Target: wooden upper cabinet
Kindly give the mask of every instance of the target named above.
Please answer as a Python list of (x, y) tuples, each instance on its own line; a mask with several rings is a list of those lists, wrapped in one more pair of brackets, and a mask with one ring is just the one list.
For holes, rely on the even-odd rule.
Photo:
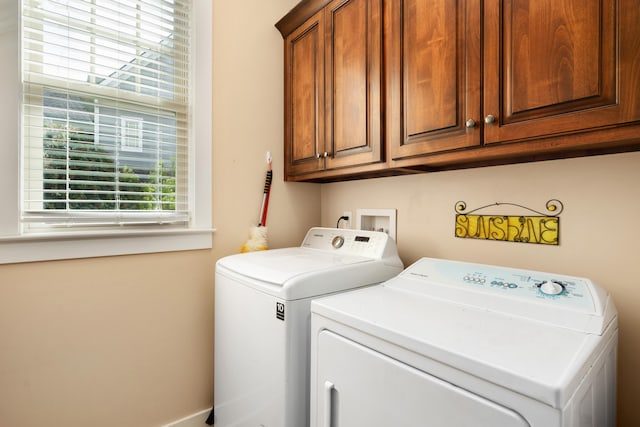
[(320, 154), (324, 150), (324, 13), (320, 11), (298, 28), (285, 39), (285, 149), (285, 176), (294, 175), (317, 170), (323, 168), (324, 160)]
[(276, 25), (285, 38), (285, 174), (288, 180), (328, 180), (385, 175), (627, 151), (640, 150), (640, 7), (637, 0), (303, 0)]
[(382, 0), (334, 0), (325, 5), (322, 9), (285, 37), (285, 174), (288, 179), (297, 179), (296, 176), (319, 177), (326, 176), (325, 170), (367, 165), (381, 162), (383, 158), (381, 127), (382, 49)]
[(387, 137), (391, 159), (396, 160), (401, 158), (447, 150), (479, 145), (481, 141), (477, 122), (480, 117), (480, 4), (479, 0), (393, 0), (385, 3), (385, 65), (387, 73)]
[(326, 73), (326, 140), (329, 151), (326, 164), (327, 168), (337, 168), (382, 161), (381, 109), (382, 11), (382, 0), (335, 0), (326, 8), (327, 42), (325, 46)]
[(484, 143), (493, 143), (565, 133), (576, 132), (628, 122), (640, 119), (640, 104), (638, 100), (638, 87), (640, 51), (638, 47), (638, 7), (636, 1), (596, 0), (484, 0), (484, 114), (489, 122), (484, 129)]

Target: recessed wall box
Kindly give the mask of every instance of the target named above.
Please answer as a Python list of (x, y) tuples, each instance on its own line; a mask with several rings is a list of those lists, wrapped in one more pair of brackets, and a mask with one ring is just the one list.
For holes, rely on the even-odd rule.
[(386, 233), (396, 241), (396, 223), (397, 213), (396, 209), (358, 209), (356, 217), (356, 229), (376, 231), (381, 231)]

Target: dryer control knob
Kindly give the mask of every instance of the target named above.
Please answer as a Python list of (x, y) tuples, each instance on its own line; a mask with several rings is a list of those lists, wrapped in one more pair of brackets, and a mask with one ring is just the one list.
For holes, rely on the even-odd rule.
[(332, 244), (333, 248), (338, 249), (342, 247), (345, 241), (343, 236), (335, 236), (332, 240)]
[(559, 282), (553, 281), (545, 281), (538, 285), (541, 292), (545, 295), (558, 295), (562, 294), (565, 290), (565, 285)]

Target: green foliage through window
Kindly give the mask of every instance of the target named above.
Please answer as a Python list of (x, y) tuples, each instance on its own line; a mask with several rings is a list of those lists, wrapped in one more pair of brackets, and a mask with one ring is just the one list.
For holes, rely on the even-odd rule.
[(50, 123), (45, 126), (46, 131), (43, 142), (44, 209), (100, 210), (175, 210), (176, 190), (176, 174), (175, 159), (168, 168), (161, 162), (149, 172), (136, 171), (129, 166), (116, 164), (115, 148), (95, 146), (92, 134), (78, 129), (56, 123)]

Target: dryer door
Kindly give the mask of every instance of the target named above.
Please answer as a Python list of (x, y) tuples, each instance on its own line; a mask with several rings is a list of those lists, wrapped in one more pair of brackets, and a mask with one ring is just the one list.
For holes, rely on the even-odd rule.
[(459, 427), (530, 427), (528, 423), (517, 413), (400, 362), (324, 329), (318, 336), (316, 351), (317, 377), (312, 380), (315, 393), (315, 411), (311, 416), (311, 427), (413, 427), (436, 426)]

